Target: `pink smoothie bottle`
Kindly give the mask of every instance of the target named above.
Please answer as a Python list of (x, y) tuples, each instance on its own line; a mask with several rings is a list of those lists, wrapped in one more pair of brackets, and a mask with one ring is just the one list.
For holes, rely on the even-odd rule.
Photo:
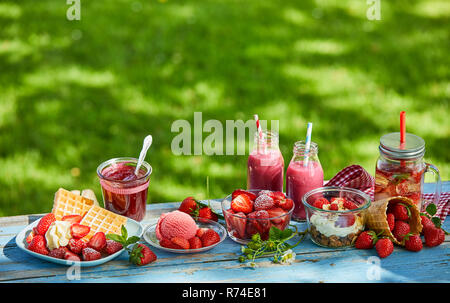
[(305, 141), (299, 141), (294, 144), (293, 152), (293, 156), (287, 170), (286, 177), (286, 193), (288, 197), (294, 201), (295, 207), (292, 216), (293, 219), (299, 221), (304, 221), (306, 217), (304, 206), (302, 202), (302, 197), (309, 191), (323, 186), (324, 177), (322, 168), (318, 156), (318, 147), (316, 143), (311, 142), (310, 149), (308, 153), (305, 150)]
[(276, 191), (283, 191), (284, 160), (280, 151), (278, 143), (280, 141), (277, 133), (270, 131), (263, 131), (260, 133), (256, 132), (254, 140), (254, 149), (250, 154), (248, 160), (247, 183), (247, 189), (256, 189)]

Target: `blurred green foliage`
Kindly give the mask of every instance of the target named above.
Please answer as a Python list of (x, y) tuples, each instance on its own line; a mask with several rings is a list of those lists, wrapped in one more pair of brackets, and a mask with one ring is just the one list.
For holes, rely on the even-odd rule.
[(206, 175), (210, 178), (210, 196), (217, 198), (246, 185), (246, 156), (175, 156), (169, 147), (176, 134), (171, 132), (171, 124), (179, 118), (193, 122), (193, 112), (202, 112), (204, 120), (250, 120), (255, 112), (264, 120), (279, 120), (281, 149), (287, 165), (292, 155), (292, 143), (304, 138), (307, 121), (314, 122), (313, 139), (320, 147), (319, 155), (327, 180), (347, 165), (359, 164), (374, 173), (380, 135), (398, 130), (398, 117), (401, 110), (407, 111), (407, 131), (423, 137), (427, 145), (426, 160), (440, 167), (443, 180), (449, 180), (449, 96), (449, 31), (450, 3), (446, 1), (381, 1), (381, 21), (369, 21), (366, 17), (367, 1), (295, 0), (274, 1), (268, 0), (113, 0), (81, 1), (81, 21), (66, 20), (67, 2), (50, 0), (0, 1), (0, 216), (48, 212), (51, 208), (54, 193), (60, 186), (69, 189), (92, 188), (102, 198), (95, 169), (102, 161), (119, 156), (138, 156), (142, 139), (150, 132), (155, 139), (147, 157), (154, 169), (149, 190), (149, 203), (178, 201), (191, 194), (201, 199), (206, 196)]

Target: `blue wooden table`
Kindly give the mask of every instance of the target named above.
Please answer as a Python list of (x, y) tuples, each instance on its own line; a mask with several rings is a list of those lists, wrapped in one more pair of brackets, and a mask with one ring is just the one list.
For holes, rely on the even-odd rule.
[[(297, 255), (295, 262), (290, 265), (280, 265), (272, 263), (269, 258), (257, 259), (257, 268), (252, 269), (237, 261), (241, 246), (228, 238), (218, 246), (211, 250), (201, 254), (172, 254), (153, 248), (158, 258), (157, 262), (141, 267), (132, 265), (128, 262), (127, 253), (123, 253), (120, 257), (103, 265), (89, 268), (81, 268), (79, 280), (68, 280), (74, 276), (67, 273), (67, 267), (39, 260), (20, 250), (15, 243), (15, 235), (33, 221), (39, 218), (43, 215), (26, 215), (0, 218), (0, 281), (5, 282), (205, 282), (346, 282), (450, 282), (450, 243), (448, 235), (444, 244), (434, 248), (425, 247), (422, 251), (415, 253), (396, 247), (392, 255), (385, 259), (378, 259), (375, 250), (359, 250), (351, 248), (340, 250), (318, 247), (307, 238), (294, 249)], [(160, 214), (176, 209), (180, 203), (148, 204), (146, 217), (142, 223), (144, 227), (157, 220)], [(450, 191), (450, 182), (443, 182), (442, 191)], [(433, 184), (425, 184), (425, 192), (430, 192), (433, 188)], [(211, 203), (215, 209), (221, 209), (218, 200)], [(446, 220), (444, 226), (445, 230), (450, 230), (450, 220)], [(306, 229), (305, 223), (296, 223), (301, 230)]]

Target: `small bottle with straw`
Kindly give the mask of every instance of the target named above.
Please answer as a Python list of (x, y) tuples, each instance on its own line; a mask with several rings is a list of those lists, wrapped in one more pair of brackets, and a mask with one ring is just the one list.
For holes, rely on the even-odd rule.
[(323, 186), (324, 176), (322, 167), (318, 155), (318, 145), (311, 141), (312, 125), (310, 121), (307, 125), (307, 130), (306, 139), (303, 141), (298, 141), (294, 144), (293, 151), (293, 156), (288, 167), (286, 175), (286, 193), (288, 197), (294, 201), (295, 207), (292, 216), (293, 220), (302, 221), (306, 220), (306, 215), (304, 206), (302, 202), (303, 196), (309, 191)]
[(279, 191), (283, 192), (284, 174), (284, 161), (279, 146), (279, 138), (278, 133), (262, 129), (258, 116), (255, 113), (254, 117), (257, 129), (254, 138), (254, 147), (248, 158), (247, 167), (247, 189)]

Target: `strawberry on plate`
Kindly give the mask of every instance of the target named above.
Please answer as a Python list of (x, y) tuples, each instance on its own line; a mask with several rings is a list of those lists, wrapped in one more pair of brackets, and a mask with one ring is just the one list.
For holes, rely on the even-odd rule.
[(44, 255), (48, 255), (50, 253), (49, 252), (46, 246), (46, 241), (43, 235), (37, 234), (39, 235), (35, 235), (28, 246), (28, 249), (31, 251)]
[(48, 256), (60, 259), (64, 259), (65, 255), (67, 251), (67, 248), (65, 247), (59, 247), (54, 249), (49, 252)]
[(200, 238), (203, 246), (204, 247), (210, 246), (220, 241), (220, 237), (218, 233), (212, 229), (208, 229)]
[(80, 256), (68, 250), (67, 250), (64, 257), (65, 260), (77, 261), (81, 261), (81, 260)]
[(106, 240), (106, 247), (105, 245), (104, 251), (106, 254), (111, 255), (119, 251), (123, 248), (122, 244), (116, 241), (107, 239), (109, 240)]
[(181, 203), (178, 210), (186, 213), (192, 216), (198, 216), (199, 208), (199, 206), (196, 200), (192, 197), (186, 197)]
[(63, 217), (62, 217), (61, 221), (67, 221), (71, 223), (71, 224), (80, 223), (82, 219), (82, 216), (80, 215), (74, 214), (76, 215), (67, 215)]
[(106, 238), (104, 233), (102, 232), (98, 232), (94, 234), (87, 244), (88, 246), (89, 247), (94, 249), (101, 252), (106, 245)]
[(189, 241), (189, 245), (190, 249), (197, 249), (202, 248), (202, 243), (200, 238), (196, 236), (192, 237), (192, 238), (187, 241)]
[(82, 238), (87, 235), (90, 231), (90, 227), (76, 223), (75, 223), (70, 226), (71, 233), (73, 238)]
[(247, 194), (241, 194), (237, 196), (231, 201), (231, 209), (236, 212), (242, 212), (246, 214), (247, 214), (253, 211), (253, 203)]
[(172, 239), (171, 237), (171, 242), (175, 244), (180, 249), (190, 249), (190, 245), (189, 240), (186, 239), (182, 237), (173, 237)]
[(73, 238), (71, 239), (70, 239), (68, 244), (70, 251), (76, 254), (80, 254), (84, 248), (88, 247), (87, 246), (86, 242), (80, 239)]
[(37, 234), (44, 236), (47, 231), (52, 223), (56, 221), (56, 220), (55, 216), (51, 213), (48, 214), (41, 218), (37, 226), (36, 227)]
[(101, 253), (93, 248), (87, 247), (82, 250), (82, 256), (84, 261), (90, 261), (97, 260), (101, 258)]
[(200, 220), (202, 219), (206, 219), (218, 222), (218, 218), (217, 214), (212, 211), (210, 207), (206, 206), (200, 209), (198, 213), (198, 218), (199, 216)]

